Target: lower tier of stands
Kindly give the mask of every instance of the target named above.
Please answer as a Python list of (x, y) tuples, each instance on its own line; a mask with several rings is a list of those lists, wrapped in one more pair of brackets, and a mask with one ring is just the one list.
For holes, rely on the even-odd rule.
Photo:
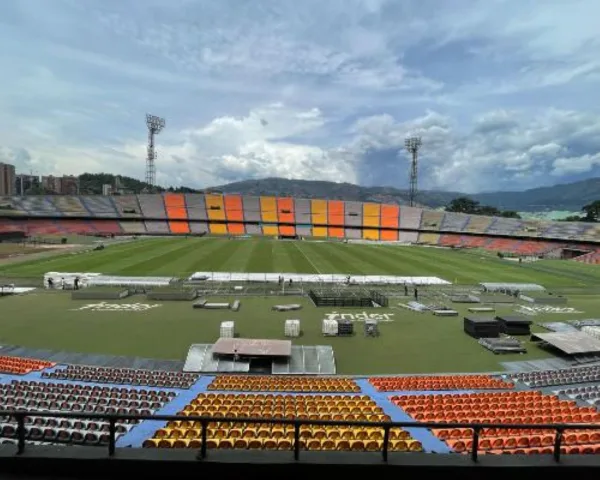
[[(539, 256), (567, 246), (565, 243), (472, 235), (408, 232), (375, 228), (314, 227), (310, 225), (271, 225), (240, 223), (215, 223), (198, 221), (194, 222), (174, 220), (168, 221), (129, 219), (130, 220), (94, 219), (88, 220), (68, 218), (47, 219), (33, 218), (24, 219), (0, 218), (0, 232), (24, 232), (27, 236), (76, 234), (85, 235), (193, 235), (204, 234), (233, 236), (246, 235), (257, 235), (291, 237), (297, 236), (323, 238), (401, 242), (407, 242), (425, 245), (459, 248), (478, 248), (520, 256)], [(594, 264), (600, 263), (600, 253), (593, 244), (585, 247), (590, 253), (577, 257), (578, 261)]]
[[(446, 422), (512, 424), (545, 424), (568, 423), (599, 424), (600, 414), (593, 406), (581, 407), (573, 400), (563, 400), (555, 395), (546, 395), (536, 391), (520, 391), (518, 392), (431, 395), (406, 395), (394, 396), (389, 399), (415, 420), (425, 422)], [(537, 429), (487, 428), (480, 433), (479, 450), (484, 453), (506, 454), (517, 453), (552, 453), (556, 432), (552, 430)], [(563, 435), (564, 453), (592, 453), (600, 452), (600, 430), (566, 430)], [(440, 440), (444, 440), (452, 450), (458, 453), (465, 453), (470, 451), (472, 447), (473, 430), (469, 428), (441, 428), (431, 430)]]

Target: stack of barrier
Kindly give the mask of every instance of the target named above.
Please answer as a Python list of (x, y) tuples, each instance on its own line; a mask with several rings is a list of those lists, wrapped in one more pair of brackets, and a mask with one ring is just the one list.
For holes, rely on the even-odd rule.
[(514, 384), (488, 375), (442, 375), (438, 376), (410, 376), (388, 377), (373, 377), (368, 380), (379, 392), (400, 391), (439, 391), (462, 390), (479, 390), (510, 389), (514, 388)]
[(116, 300), (125, 298), (131, 294), (130, 290), (122, 287), (91, 287), (72, 291), (71, 296), (72, 300)]
[(327, 392), (331, 393), (338, 392), (360, 392), (360, 388), (355, 381), (349, 378), (338, 377), (324, 378), (317, 378), (286, 376), (250, 376), (228, 375), (218, 375), (206, 389), (213, 391), (234, 391), (263, 392)]
[(192, 289), (163, 288), (165, 289), (157, 289), (149, 291), (146, 295), (147, 300), (164, 301), (189, 301), (195, 299), (198, 294), (196, 289)]
[(600, 382), (600, 366), (591, 366), (589, 367), (582, 367), (554, 370), (527, 372), (514, 374), (509, 377), (512, 379), (524, 383), (529, 386), (534, 387), (542, 387), (573, 384), (592, 382)]
[(166, 371), (159, 371), (140, 369), (103, 367), (70, 365), (66, 368), (49, 372), (42, 372), (42, 378), (65, 380), (71, 380), (85, 382), (119, 384), (136, 386), (159, 387), (166, 388), (189, 389), (199, 378), (197, 374), (189, 373)]
[(15, 374), (22, 375), (52, 367), (56, 365), (55, 363), (41, 360), (8, 356), (0, 356), (0, 372), (10, 374)]
[[(294, 425), (277, 425), (276, 419), (336, 420), (343, 421), (390, 422), (389, 418), (377, 404), (367, 396), (306, 394), (300, 395), (248, 394), (241, 393), (219, 394), (210, 393), (199, 395), (178, 414), (189, 416), (213, 416), (215, 421), (208, 423), (206, 449), (292, 450), (294, 446)], [(383, 427), (321, 426), (305, 425), (300, 427), (299, 447), (304, 450), (371, 451), (381, 451), (383, 444)], [(155, 432), (153, 438), (145, 441), (142, 445), (147, 448), (198, 448), (202, 445), (200, 424), (192, 421), (173, 421)], [(422, 451), (421, 443), (412, 439), (409, 433), (399, 428), (392, 428), (390, 432), (389, 451), (416, 452)], [(219, 417), (257, 417), (275, 420), (271, 424), (252, 424), (219, 422)]]
[[(578, 407), (575, 401), (560, 400), (558, 396), (546, 395), (536, 391), (433, 395), (412, 395), (394, 396), (389, 399), (417, 421), (428, 422), (495, 423), (513, 424), (558, 423), (600, 423), (600, 414), (592, 407)], [(552, 454), (556, 431), (552, 430), (539, 430), (488, 428), (481, 431), (478, 446), (480, 452), (499, 454)], [(564, 453), (600, 453), (600, 431), (572, 431), (566, 430), (563, 435)], [(472, 449), (473, 430), (469, 428), (442, 429), (432, 429), (433, 434), (445, 441), (455, 452), (466, 453)]]
[[(41, 382), (14, 381), (9, 384), (0, 386), (0, 409), (7, 410), (47, 411), (116, 414), (133, 414), (150, 415), (161, 408), (177, 395), (173, 392), (137, 390), (117, 387), (104, 387), (74, 384), (48, 384)], [(109, 421), (88, 421), (77, 419), (40, 418), (33, 416), (26, 417), (26, 440), (53, 443), (61, 443), (92, 446), (109, 444)], [(0, 437), (9, 438), (16, 438), (17, 422), (11, 418), (2, 418), (0, 422)], [(117, 437), (127, 432), (138, 420), (119, 421), (116, 427)]]

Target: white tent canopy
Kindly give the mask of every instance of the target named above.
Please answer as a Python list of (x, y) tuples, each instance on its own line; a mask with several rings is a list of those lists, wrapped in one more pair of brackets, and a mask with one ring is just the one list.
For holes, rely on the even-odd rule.
[(313, 274), (283, 273), (247, 273), (225, 272), (196, 272), (190, 276), (188, 280), (193, 281), (205, 280), (221, 282), (264, 282), (277, 283), (282, 276), (285, 281), (316, 283), (347, 283), (350, 276), (350, 282), (354, 284), (387, 284), (430, 285), (446, 285), (451, 283), (437, 277), (414, 277), (382, 275), (362, 275), (340, 274)]
[(545, 291), (545, 288), (542, 286), (537, 284), (523, 283), (481, 283), (479, 284), (488, 291), (492, 292), (497, 291), (515, 291), (517, 290), (521, 292), (532, 291)]

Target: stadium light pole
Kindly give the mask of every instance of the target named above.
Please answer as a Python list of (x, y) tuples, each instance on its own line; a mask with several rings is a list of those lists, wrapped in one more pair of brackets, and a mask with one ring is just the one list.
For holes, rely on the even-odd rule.
[(154, 139), (157, 134), (160, 133), (165, 126), (165, 119), (154, 115), (146, 114), (146, 123), (148, 130), (148, 139), (146, 165), (146, 183), (150, 186), (155, 186), (156, 180), (156, 169), (155, 162), (156, 156)]
[(405, 139), (405, 146), (407, 150), (411, 155), (410, 185), (409, 198), (409, 204), (411, 207), (414, 206), (416, 194), (417, 194), (417, 185), (418, 171), (417, 167), (418, 163), (418, 153), (422, 143), (421, 137), (416, 136), (412, 136)]

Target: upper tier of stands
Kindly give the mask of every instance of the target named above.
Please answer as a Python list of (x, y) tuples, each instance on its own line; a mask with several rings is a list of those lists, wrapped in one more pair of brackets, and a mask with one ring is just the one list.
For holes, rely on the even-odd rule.
[[(100, 218), (116, 220), (121, 223), (101, 225), (108, 229), (104, 232), (95, 227), (80, 223), (81, 233), (135, 233), (168, 234), (206, 233), (238, 235), (245, 234), (328, 237), (393, 241), (404, 240), (402, 233), (414, 231), (437, 233), (464, 233), (513, 237), (595, 241), (600, 241), (600, 227), (590, 223), (576, 222), (551, 222), (495, 217), (487, 217), (401, 206), (351, 201), (308, 199), (281, 197), (202, 194), (183, 194), (168, 193), (155, 195), (87, 196), (29, 196), (0, 198), (0, 204), (13, 206), (0, 211), (3, 218), (33, 217), (95, 219)], [(438, 237), (425, 237), (428, 243), (440, 244)], [(144, 219), (146, 223), (129, 224), (128, 219)]]

